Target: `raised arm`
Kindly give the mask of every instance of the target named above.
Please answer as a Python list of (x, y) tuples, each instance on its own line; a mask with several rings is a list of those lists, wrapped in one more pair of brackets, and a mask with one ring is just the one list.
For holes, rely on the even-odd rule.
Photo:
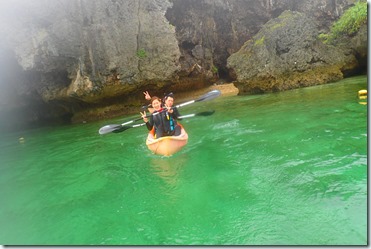
[(143, 92), (144, 95), (146, 100), (150, 100), (151, 98), (150, 93), (149, 95), (148, 91)]

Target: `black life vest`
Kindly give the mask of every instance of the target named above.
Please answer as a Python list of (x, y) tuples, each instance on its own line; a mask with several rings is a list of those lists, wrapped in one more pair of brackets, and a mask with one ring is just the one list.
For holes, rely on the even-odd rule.
[(165, 135), (172, 135), (175, 129), (176, 124), (177, 125), (176, 121), (172, 116), (172, 114), (167, 112), (168, 111), (162, 111), (160, 110), (158, 114), (154, 115), (153, 116), (153, 121), (155, 129), (155, 131), (160, 130), (162, 130), (162, 133)]

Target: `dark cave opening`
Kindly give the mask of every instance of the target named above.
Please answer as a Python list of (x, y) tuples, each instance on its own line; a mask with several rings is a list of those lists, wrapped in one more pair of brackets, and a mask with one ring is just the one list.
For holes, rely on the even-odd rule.
[(219, 81), (228, 82), (232, 82), (234, 79), (230, 76), (229, 71), (225, 66), (222, 66), (218, 68)]

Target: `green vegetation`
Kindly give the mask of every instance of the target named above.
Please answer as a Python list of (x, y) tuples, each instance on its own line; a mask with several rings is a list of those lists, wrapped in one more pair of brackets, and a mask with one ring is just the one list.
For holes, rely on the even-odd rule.
[(142, 48), (143, 49), (139, 49), (136, 54), (138, 58), (142, 59), (146, 57), (147, 57), (146, 51)]
[(281, 23), (276, 23), (273, 25), (269, 26), (269, 29), (272, 31), (276, 29), (284, 26), (286, 24), (283, 22), (279, 22)]
[(329, 34), (320, 34), (319, 37), (324, 43), (331, 43), (338, 38), (343, 35), (350, 35), (348, 36), (354, 35), (358, 31), (362, 24), (367, 23), (367, 1), (358, 1), (354, 6), (345, 11), (338, 21), (335, 22), (332, 26)]
[(289, 10), (285, 10), (278, 18), (281, 19), (285, 19), (294, 17), (293, 16), (293, 12)]
[(254, 44), (255, 46), (260, 45), (262, 45), (264, 43), (265, 37), (266, 36), (262, 36), (260, 39), (256, 40)]
[(175, 31), (175, 26), (169, 23), (170, 30)]
[(211, 69), (211, 71), (215, 74), (219, 73), (218, 72), (218, 69), (214, 64)]

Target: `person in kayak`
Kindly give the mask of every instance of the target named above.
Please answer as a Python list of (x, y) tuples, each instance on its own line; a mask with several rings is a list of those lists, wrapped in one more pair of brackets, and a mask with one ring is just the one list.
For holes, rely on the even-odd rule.
[[(166, 108), (167, 108), (169, 115), (174, 119), (178, 119), (181, 115), (178, 110), (177, 107), (173, 107), (174, 101), (174, 96), (172, 92), (168, 94), (163, 98), (162, 106)], [(151, 100), (151, 97), (147, 90), (146, 91), (142, 93), (145, 95), (145, 99), (147, 100)], [(144, 108), (148, 108), (149, 113), (153, 113), (154, 109), (152, 108), (150, 108), (148, 107), (152, 105), (150, 104), (147, 106), (142, 107)]]
[[(176, 119), (180, 116), (181, 116), (177, 108), (175, 107), (173, 107), (174, 101), (174, 96), (172, 92), (168, 94), (162, 99), (164, 100), (162, 104), (162, 105), (170, 110), (170, 114), (174, 116), (172, 117)], [(151, 100), (151, 97), (147, 90), (146, 91), (142, 93), (145, 95), (145, 99), (147, 100)], [(150, 108), (151, 104), (147, 105), (149, 106), (144, 106), (141, 108), (148, 109), (148, 111), (152, 113), (154, 111), (153, 108)]]
[(154, 110), (149, 119), (146, 116), (146, 111), (140, 112), (143, 120), (146, 124), (148, 130), (155, 129), (156, 139), (165, 136), (176, 136), (180, 135), (181, 131), (181, 127), (178, 125), (176, 120), (180, 115), (176, 108), (172, 107), (173, 103), (173, 99), (170, 95), (165, 97), (165, 107), (163, 108), (161, 103), (161, 99), (156, 96), (151, 98), (151, 104)]

